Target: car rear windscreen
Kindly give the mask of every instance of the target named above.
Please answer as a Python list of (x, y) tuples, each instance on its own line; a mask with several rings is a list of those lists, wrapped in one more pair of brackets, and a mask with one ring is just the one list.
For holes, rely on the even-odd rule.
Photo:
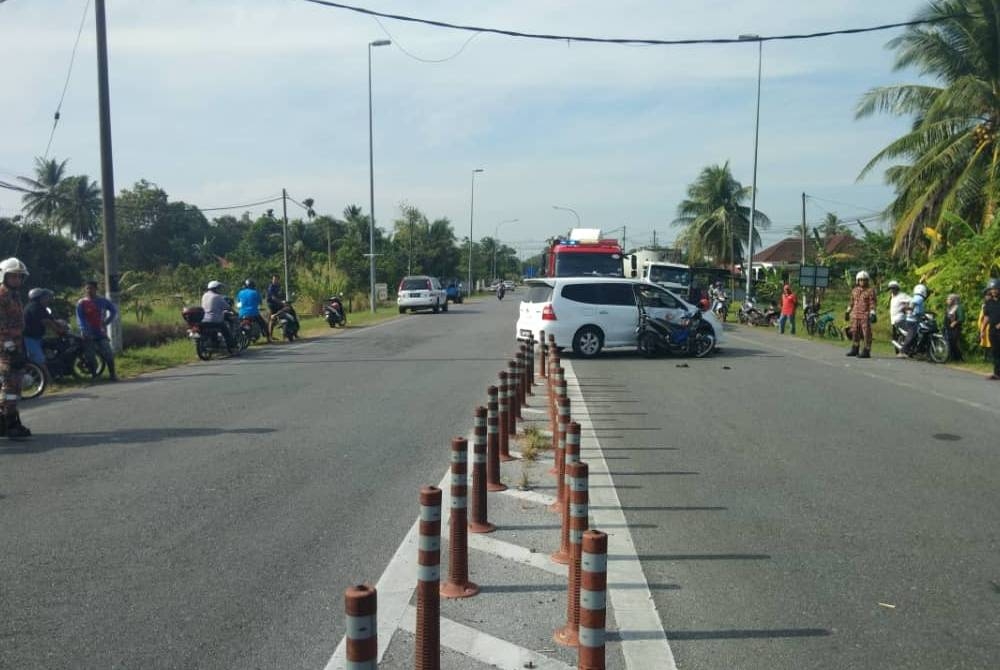
[(530, 284), (526, 302), (533, 303), (539, 303), (550, 302), (553, 290), (552, 287), (545, 284)]
[(428, 281), (425, 279), (404, 279), (400, 290), (412, 291), (423, 290), (428, 290)]

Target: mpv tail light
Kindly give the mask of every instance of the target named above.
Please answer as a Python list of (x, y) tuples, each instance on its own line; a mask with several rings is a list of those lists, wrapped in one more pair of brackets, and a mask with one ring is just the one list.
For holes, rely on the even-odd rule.
[(542, 320), (548, 321), (552, 321), (557, 320), (555, 313), (551, 304), (548, 304), (543, 307), (542, 314)]
[(427, 280), (426, 283), (426, 288), (428, 291), (432, 290), (432, 285), (430, 280)]

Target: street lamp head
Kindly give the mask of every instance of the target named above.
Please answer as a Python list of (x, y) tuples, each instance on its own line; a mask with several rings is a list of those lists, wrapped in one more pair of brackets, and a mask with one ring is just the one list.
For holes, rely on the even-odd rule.
[(473, 173), (480, 173), (484, 172), (484, 169), (482, 168), (477, 168), (473, 170)]
[(739, 40), (746, 41), (756, 41), (760, 40), (760, 35), (756, 34), (740, 34), (738, 37)]
[(391, 44), (391, 40), (385, 39), (380, 40), (376, 40), (369, 43), (369, 47), (374, 47), (387, 46)]

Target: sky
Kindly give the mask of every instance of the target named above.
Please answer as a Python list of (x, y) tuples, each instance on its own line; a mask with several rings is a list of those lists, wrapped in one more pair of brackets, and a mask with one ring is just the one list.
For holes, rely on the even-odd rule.
[[(703, 167), (727, 162), (741, 183), (752, 184), (758, 52), (756, 43), (685, 46), (627, 46), (539, 40), (459, 31), (372, 17), (297, 0), (107, 0), (115, 186), (119, 191), (144, 178), (161, 186), (172, 198), (207, 208), (255, 202), (288, 192), (295, 199), (314, 198), (317, 212), (338, 215), (351, 203), (369, 211), (368, 42), (387, 38), (393, 44), (372, 49), (375, 209), (377, 225), (388, 229), (404, 204), (416, 206), (431, 219), (450, 218), (458, 238), (497, 236), (525, 257), (541, 252), (545, 239), (578, 226), (612, 231), (630, 247), (674, 241), (676, 208)], [(883, 209), (892, 197), (879, 169), (858, 182), (859, 172), (876, 152), (905, 131), (909, 120), (883, 116), (856, 120), (854, 111), (863, 92), (873, 87), (920, 80), (913, 71), (893, 71), (894, 55), (884, 45), (903, 29), (866, 34), (763, 43), (756, 206), (774, 222), (762, 235), (765, 245), (780, 240), (801, 222), (804, 191), (807, 223), (816, 224), (830, 211), (851, 222)], [(677, 2), (531, 0), (496, 2), (349, 0), (368, 9), (454, 23), (533, 33), (648, 39), (731, 38), (746, 32), (765, 36), (870, 26), (911, 20), (925, 3), (908, 0), (843, 0), (815, 3), (768, 0)], [(44, 155), (87, 0), (0, 1), (0, 181), (32, 173), (35, 156)], [(48, 156), (68, 160), (68, 173), (100, 176), (94, 17), (91, 1)], [(20, 210), (20, 195), (0, 188), (0, 216)]]

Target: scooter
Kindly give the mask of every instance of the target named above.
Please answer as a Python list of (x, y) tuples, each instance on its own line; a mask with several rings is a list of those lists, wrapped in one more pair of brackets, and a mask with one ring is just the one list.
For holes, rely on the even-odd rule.
[[(916, 323), (917, 334), (913, 342), (911, 356), (924, 357), (935, 363), (944, 363), (948, 360), (950, 353), (950, 346), (938, 327), (934, 313), (925, 312)], [(898, 353), (902, 353), (907, 331), (897, 326), (893, 326), (893, 337), (891, 342)]]
[(292, 305), (291, 301), (285, 300), (279, 310), (271, 315), (271, 319), (272, 337), (276, 328), (281, 330), (283, 338), (290, 342), (294, 341), (298, 336), (300, 325), (295, 311)]
[(650, 358), (662, 353), (690, 355), (700, 358), (708, 355), (715, 347), (715, 337), (711, 327), (704, 323), (699, 309), (686, 313), (677, 323), (649, 316), (641, 304), (639, 310), (639, 324), (636, 331), (639, 351), (645, 356)]
[(346, 327), (347, 323), (346, 317), (341, 299), (339, 295), (334, 295), (329, 298), (326, 304), (323, 305), (323, 315), (330, 328), (334, 328), (338, 326), (342, 326)]

